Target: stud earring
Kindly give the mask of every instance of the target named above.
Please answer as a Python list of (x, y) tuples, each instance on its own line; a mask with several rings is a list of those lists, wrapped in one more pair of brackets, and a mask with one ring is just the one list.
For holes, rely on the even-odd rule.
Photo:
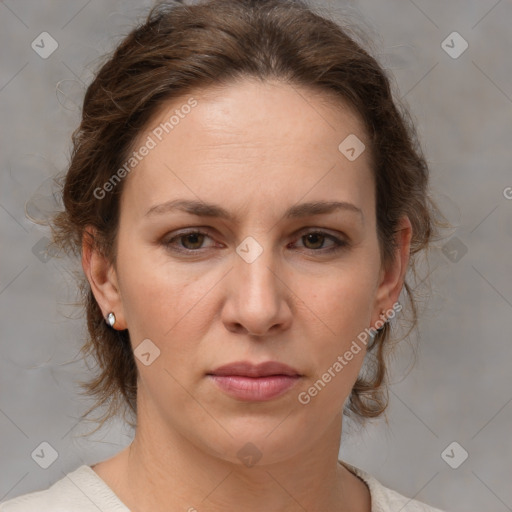
[(115, 314), (112, 312), (110, 312), (107, 317), (106, 320), (107, 324), (111, 327), (113, 327), (116, 321)]
[(380, 313), (380, 317), (384, 320), (384, 324), (380, 327), (381, 328), (375, 329), (379, 332), (383, 330), (385, 324), (388, 323), (388, 320), (385, 315), (385, 310), (381, 310)]

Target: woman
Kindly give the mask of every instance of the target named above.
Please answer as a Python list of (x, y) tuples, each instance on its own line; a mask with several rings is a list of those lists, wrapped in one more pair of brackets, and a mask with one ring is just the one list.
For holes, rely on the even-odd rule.
[(415, 321), (414, 297), (404, 275), (414, 268), (414, 254), (427, 248), (436, 231), (436, 207), (428, 195), (428, 170), (411, 128), (392, 100), (388, 80), (376, 61), (334, 23), (297, 1), (210, 0), (193, 5), (160, 5), (120, 45), (96, 75), (85, 96), (81, 125), (73, 136), (74, 149), (63, 189), (64, 210), (53, 221), (54, 244), (82, 257), (89, 338), (83, 352), (94, 355), (102, 371), (86, 387), (100, 405), (109, 405), (103, 422), (122, 410), (132, 412), (136, 429), (133, 442), (115, 456), (91, 466), (83, 465), (47, 489), (13, 499), (0, 506), (2, 512), (29, 510), (176, 511), (437, 511), (387, 488), (366, 472), (338, 459), (344, 413), (360, 420), (381, 415), (386, 406), (385, 354), (392, 335), (389, 322), (403, 309), (398, 296), (406, 289)]

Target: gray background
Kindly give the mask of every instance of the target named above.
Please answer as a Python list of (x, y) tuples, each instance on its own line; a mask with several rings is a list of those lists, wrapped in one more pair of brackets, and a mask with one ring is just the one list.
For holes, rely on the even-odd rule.
[[(432, 171), (432, 191), (454, 228), (432, 252), (430, 274), (433, 290), (412, 343), (419, 345), (417, 363), (411, 370), (412, 350), (406, 342), (394, 360), (387, 425), (384, 419), (371, 422), (362, 432), (347, 423), (340, 456), (374, 475), (385, 485), (437, 507), (455, 511), (512, 511), (511, 463), (512, 377), (509, 321), (512, 317), (512, 188), (510, 156), (512, 112), (512, 50), (510, 30), (512, 3), (508, 0), (451, 1), (399, 0), (324, 2), (333, 14), (357, 23), (372, 38), (376, 55), (395, 76), (397, 95), (406, 101), (413, 112)], [(0, 281), (1, 340), (0, 383), (0, 501), (49, 485), (82, 463), (92, 464), (114, 454), (131, 441), (132, 432), (119, 421), (88, 438), (79, 436), (95, 427), (79, 419), (90, 402), (79, 394), (76, 378), (85, 378), (88, 371), (77, 355), (86, 330), (78, 309), (69, 305), (75, 298), (71, 270), (80, 266), (44, 254), (48, 230), (28, 220), (24, 211), (43, 217), (52, 207), (49, 178), (66, 167), (69, 158), (71, 133), (78, 124), (81, 99), (99, 58), (128, 33), (153, 2), (80, 0), (69, 1), (7, 0), (0, 3), (0, 41), (1, 177), (0, 214), (1, 238)], [(47, 470), (40, 467), (30, 455), (45, 440), (58, 452), (58, 458)], [(45, 30), (59, 43), (56, 52), (43, 60), (30, 45)], [(455, 30), (470, 44), (459, 58), (450, 57), (440, 44)], [(452, 465), (460, 459), (463, 447), (470, 456), (455, 470), (440, 455), (453, 440), (460, 444), (449, 454)], [(457, 51), (461, 43), (447, 41)]]

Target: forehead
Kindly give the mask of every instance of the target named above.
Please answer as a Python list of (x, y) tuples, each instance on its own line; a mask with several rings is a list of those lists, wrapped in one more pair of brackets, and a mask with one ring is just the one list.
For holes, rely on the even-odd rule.
[(136, 201), (138, 209), (185, 195), (196, 199), (216, 193), (234, 199), (259, 192), (269, 200), (276, 199), (283, 201), (282, 192), (286, 191), (289, 200), (298, 199), (310, 190), (322, 194), (336, 187), (345, 189), (352, 198), (369, 185), (370, 174), (368, 150), (352, 163), (340, 152), (339, 144), (349, 136), (355, 135), (368, 146), (363, 123), (357, 114), (342, 100), (321, 92), (280, 82), (262, 82), (254, 80), (243, 80), (227, 86), (203, 89), (170, 101), (163, 105), (139, 135), (134, 145), (135, 150), (151, 140), (151, 148), (128, 176), (123, 194)]

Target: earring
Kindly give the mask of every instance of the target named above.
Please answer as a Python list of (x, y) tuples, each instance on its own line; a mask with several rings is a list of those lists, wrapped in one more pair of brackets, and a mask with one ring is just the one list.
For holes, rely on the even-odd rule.
[(383, 316), (385, 320), (384, 325), (383, 324), (380, 328), (376, 329), (379, 332), (383, 330), (385, 324), (388, 323), (388, 320), (385, 315), (385, 310), (381, 310), (380, 313), (380, 317), (382, 318)]
[(107, 324), (111, 327), (113, 327), (116, 321), (115, 314), (112, 312), (110, 312), (107, 317), (106, 320)]

